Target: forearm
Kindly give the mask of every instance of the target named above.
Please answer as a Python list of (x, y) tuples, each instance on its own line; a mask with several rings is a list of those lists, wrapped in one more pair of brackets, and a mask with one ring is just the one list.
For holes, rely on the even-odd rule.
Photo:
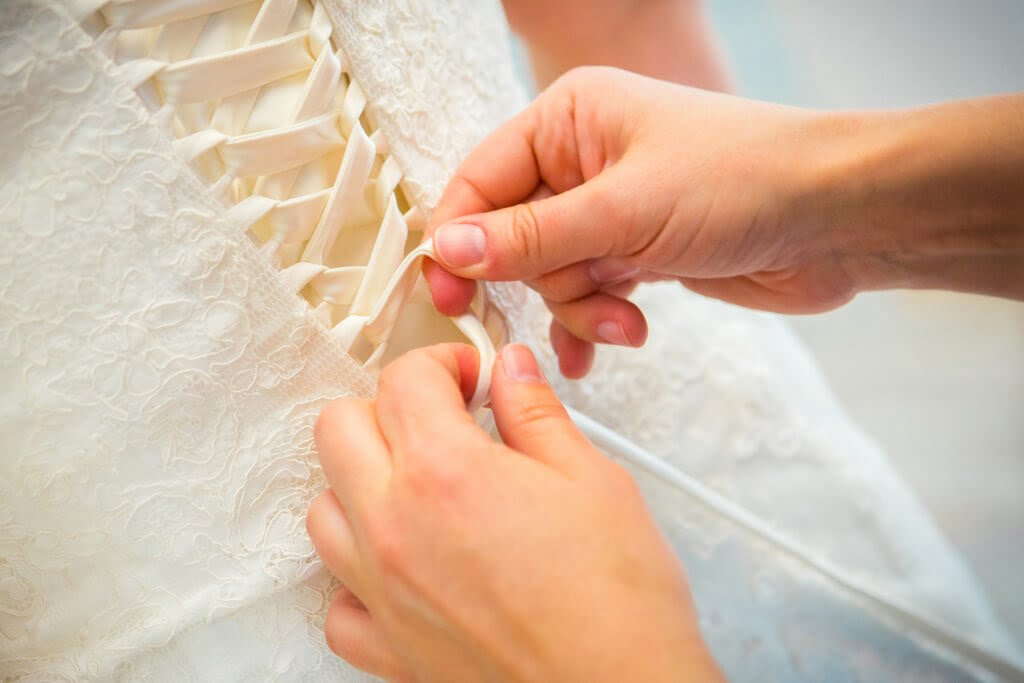
[(527, 45), (538, 87), (544, 88), (564, 72), (581, 65), (608, 65), (661, 79), (713, 90), (730, 90), (730, 77), (700, 0), (565, 0), (557, 3), (544, 0), (505, 0), (505, 7), (512, 27)]
[(906, 111), (824, 117), (840, 150), (826, 165), (814, 190), (832, 252), (839, 251), (859, 289), (922, 288), (967, 291), (1024, 300), (1024, 95), (1015, 95), (959, 102)]

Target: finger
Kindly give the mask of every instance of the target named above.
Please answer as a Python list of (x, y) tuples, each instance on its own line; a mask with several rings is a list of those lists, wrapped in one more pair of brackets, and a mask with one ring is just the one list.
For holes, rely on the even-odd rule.
[[(460, 315), (467, 310), (476, 292), (476, 287), (473, 281), (450, 273), (433, 261), (427, 260), (423, 266), (424, 276), (430, 290), (434, 306), (443, 314), (451, 316)], [(527, 201), (537, 201), (552, 196), (553, 192), (546, 184), (542, 183), (528, 196)], [(436, 225), (436, 221), (439, 215), (445, 215), (443, 211), (434, 215), (435, 222), (428, 229), (425, 239), (431, 236)], [(482, 205), (474, 205), (480, 207), (469, 211), (474, 214), (489, 207)], [(469, 200), (474, 196), (471, 192)], [(458, 188), (457, 184), (453, 187)]]
[(598, 291), (607, 290), (638, 275), (639, 269), (623, 261), (616, 259), (602, 259), (577, 263), (546, 274), (535, 280), (526, 283), (546, 299), (562, 303), (575, 300)]
[(491, 395), (491, 404), (496, 424), (505, 444), (525, 455), (571, 475), (581, 466), (580, 450), (589, 447), (586, 439), (570, 419), (564, 407), (542, 374), (533, 354), (525, 345), (509, 344), (502, 349), (495, 370)]
[(462, 455), (462, 449), (447, 450), (450, 444), (476, 440), (491, 442), (467, 410), (466, 401), (473, 395), (479, 372), (479, 355), (473, 347), (463, 344), (441, 344), (409, 352), (390, 363), (381, 374), (376, 402), (378, 422), (385, 439), (391, 448), (397, 465), (400, 457), (444, 452), (446, 457), (456, 458)]
[(640, 284), (637, 280), (626, 280), (626, 281), (606, 287), (603, 291), (612, 296), (622, 299), (628, 299)]
[(647, 341), (648, 329), (645, 317), (638, 307), (629, 301), (601, 291), (578, 300), (567, 303), (546, 302), (553, 315), (572, 335), (584, 341), (634, 347), (640, 347)]
[(312, 502), (306, 516), (306, 528), (318, 556), (331, 574), (344, 584), (354, 594), (362, 589), (354, 532), (344, 511), (332, 491), (328, 489), (319, 494)]
[(551, 342), (559, 361), (559, 369), (562, 375), (569, 379), (579, 379), (585, 376), (592, 368), (595, 355), (595, 347), (593, 343), (584, 341), (574, 336), (562, 325), (556, 320), (552, 320), (550, 331)]
[(352, 606), (360, 608), (365, 610), (366, 608), (362, 601), (348, 588), (345, 585), (341, 584), (339, 579), (339, 584), (334, 593), (332, 601), (342, 601)]
[[(540, 173), (533, 150), (533, 136), (536, 118), (532, 106), (497, 129), (473, 150), (460, 166), (447, 186), (431, 218), (431, 222), (424, 237), (431, 238), (438, 226), (457, 217), (485, 212), (526, 200), (541, 187)], [(444, 315), (459, 315), (467, 309), (475, 293), (475, 286), (472, 281), (449, 272), (432, 261), (424, 263), (423, 271), (435, 306)]]
[(534, 142), (538, 119), (537, 106), (530, 106), (488, 135), (463, 161), (449, 182), (433, 213), (431, 225), (436, 226), (459, 216), (485, 212), (520, 202), (530, 196), (541, 184), (541, 172), (534, 150)]
[(314, 433), (321, 465), (331, 488), (354, 522), (359, 527), (362, 512), (386, 489), (391, 473), (390, 454), (386, 443), (379, 430), (373, 401), (359, 398), (343, 398), (331, 402), (323, 409), (314, 426)]
[(462, 277), (491, 280), (534, 280), (545, 274), (587, 259), (628, 254), (633, 245), (642, 243), (642, 236), (630, 229), (634, 224), (632, 203), (622, 197), (623, 189), (616, 167), (611, 167), (585, 184), (546, 199), (512, 206), (487, 213), (466, 216), (440, 226), (434, 234), (435, 256), (445, 269)]
[(440, 313), (449, 316), (455, 316), (463, 314), (469, 307), (476, 293), (476, 283), (472, 280), (451, 274), (438, 264), (430, 260), (425, 260), (422, 271), (430, 291), (433, 304)]
[(353, 666), (374, 675), (384, 678), (393, 678), (398, 672), (398, 663), (391, 650), (377, 628), (372, 616), (363, 606), (355, 604), (342, 595), (335, 597), (328, 611), (325, 621), (324, 629), (327, 645), (333, 652)]

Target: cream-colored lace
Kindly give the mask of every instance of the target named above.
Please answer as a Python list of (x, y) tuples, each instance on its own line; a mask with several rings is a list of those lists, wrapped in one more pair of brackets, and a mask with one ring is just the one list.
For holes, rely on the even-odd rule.
[[(420, 257), (430, 255), (429, 244), (419, 245), (425, 221), (420, 207), (410, 206), (401, 188), (402, 173), (384, 138), (365, 114), (366, 96), (347, 71), (343, 52), (331, 42), (332, 26), (322, 7), (302, 0), (112, 0), (102, 4), (93, 20), (105, 31), (116, 58), (144, 100), (159, 111), (159, 118), (176, 133), (176, 148), (211, 183), (212, 191), (233, 206), (291, 290), (301, 295), (352, 356), (372, 370), (410, 346), (455, 336), (440, 316), (421, 313), (402, 325), (402, 312), (410, 298), (423, 305), (429, 298), (418, 277)], [(502, 319), (480, 291), (468, 315), (454, 319), (455, 327), (481, 350), (482, 360), (474, 408), (486, 397), (494, 343), (504, 336)]]

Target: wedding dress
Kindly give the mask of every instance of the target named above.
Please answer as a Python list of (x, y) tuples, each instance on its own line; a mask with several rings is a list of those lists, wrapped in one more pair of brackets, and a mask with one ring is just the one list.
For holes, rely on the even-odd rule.
[(844, 416), (798, 342), (779, 319), (726, 306), (660, 285), (637, 295), (652, 324), (647, 350), (603, 350), (591, 379), (573, 384), (556, 377), (541, 303), (518, 284), (489, 284), (466, 317), (450, 322), (432, 310), (416, 267), (430, 248), (416, 248), (425, 217), (462, 156), (524, 102), (511, 65), (500, 4), (480, 1), (286, 0), (6, 0), (0, 4), (0, 457), (0, 680), (363, 680), (327, 650), (320, 629), (332, 587), (303, 529), (307, 503), (324, 487), (313, 448), (312, 423), (323, 404), (336, 396), (372, 395), (376, 370), (401, 350), (443, 339), (466, 339), (487, 355), (508, 338), (530, 343), (589, 438), (635, 474), (658, 521), (687, 567), (708, 642), (734, 680), (1024, 680), (1024, 663), (962, 562), (875, 447)]

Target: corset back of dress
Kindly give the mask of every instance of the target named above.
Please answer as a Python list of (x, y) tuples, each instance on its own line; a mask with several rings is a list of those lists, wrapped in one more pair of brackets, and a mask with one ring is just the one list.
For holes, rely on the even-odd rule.
[[(160, 112), (140, 97), (138, 61), (118, 60), (113, 36), (86, 21), (101, 3), (56, 4), (17, 0), (0, 6), (0, 108), (4, 122), (0, 201), (5, 247), (0, 253), (0, 387), (0, 679), (55, 680), (357, 680), (362, 677), (328, 652), (319, 629), (331, 587), (315, 558), (303, 525), (307, 505), (323, 485), (313, 449), (312, 424), (324, 402), (343, 395), (372, 395), (373, 379), (309, 304), (247, 233), (255, 221), (197, 169)], [(507, 113), (516, 88), (510, 71), (487, 75), (503, 97), (443, 80), (453, 72), (445, 63), (454, 45), (414, 60), (426, 73), (385, 72), (367, 83), (388, 92), (369, 103), (390, 121), (394, 157), (415, 143), (416, 154), (402, 166), (403, 187), (425, 213), (457, 158)], [(385, 3), (337, 7), (335, 19), (353, 35), (402, 46), (392, 32), (429, 34), (424, 21), (468, 22), (457, 48), (490, 55), (505, 39), (496, 9), (465, 2), (444, 11), (384, 12)], [(450, 134), (416, 144), (407, 118), (389, 116), (386, 108), (398, 98), (410, 117), (426, 116)], [(413, 62), (405, 54), (395, 54), (387, 60), (364, 58), (374, 69)], [(375, 177), (389, 173), (379, 157), (372, 166)]]
[[(321, 217), (345, 165), (342, 146), (326, 149), (335, 169), (291, 179), (304, 193), (259, 193), (289, 172), (275, 165), (225, 174), (233, 156), (271, 127), (210, 132), (202, 117), (271, 110), (233, 90), (231, 106), (194, 110), (193, 128), (168, 106), (167, 92), (187, 92), (187, 68), (162, 66), (151, 42), (137, 55), (111, 27), (128, 15), (141, 24), (158, 16), (186, 32), (201, 8), (252, 15), (299, 7), (302, 1), (181, 0), (0, 1), (0, 343), (0, 680), (362, 680), (326, 649), (320, 629), (331, 589), (304, 530), (305, 508), (323, 486), (314, 451), (311, 424), (332, 397), (373, 394), (373, 350), (352, 347), (334, 328), (350, 311), (331, 287), (356, 273), (326, 271), (370, 266), (303, 259), (321, 221), (295, 241), (286, 221), (270, 221), (322, 193)], [(1013, 651), (971, 577), (871, 444), (845, 419), (797, 345), (777, 321), (691, 298), (667, 304), (654, 289), (646, 301), (656, 355), (606, 354), (591, 381), (574, 385), (554, 378), (550, 353), (541, 353), (549, 374), (593, 439), (635, 473), (659, 522), (689, 570), (708, 639), (727, 672), (739, 678), (964, 680), (1023, 676)], [(499, 3), (474, 0), (323, 0), (306, 16), (308, 55), (290, 29), (259, 40), (313, 68), (337, 69), (337, 136), (363, 140), (365, 179), (347, 209), (372, 212), (372, 245), (386, 229), (399, 229), (381, 251), (408, 252), (450, 174), (472, 145), (521, 106)], [(514, 338), (542, 346), (545, 313), (520, 285), (488, 285)], [(314, 113), (290, 124), (335, 135)], [(232, 60), (251, 35), (237, 35), (218, 58)]]

